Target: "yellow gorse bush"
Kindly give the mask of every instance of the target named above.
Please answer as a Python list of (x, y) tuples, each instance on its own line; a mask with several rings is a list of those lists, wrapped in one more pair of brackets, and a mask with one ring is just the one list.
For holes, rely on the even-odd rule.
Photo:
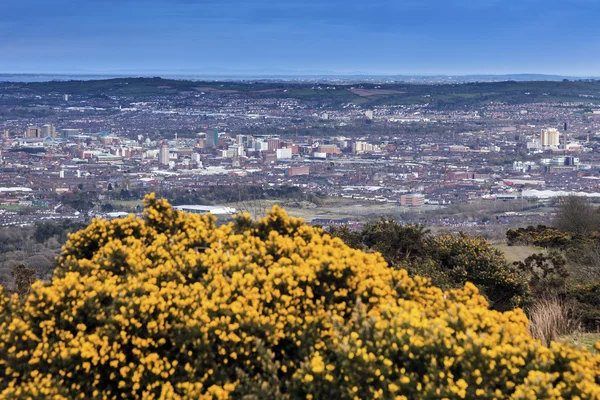
[(600, 398), (600, 356), (559, 342), (545, 348), (527, 333), (528, 322), (521, 309), (503, 313), (492, 311), (473, 285), (447, 292), (431, 286), (425, 278), (410, 278), (404, 270), (390, 269), (380, 255), (355, 250), (275, 208), (262, 221), (252, 222), (248, 216), (238, 216), (235, 222), (217, 228), (213, 217), (190, 215), (173, 210), (167, 202), (148, 195), (144, 218), (131, 217), (112, 221), (94, 220), (88, 228), (72, 235), (65, 247), (51, 283), (36, 282), (26, 300), (0, 293), (0, 398), (201, 398), (348, 399), (479, 398), (483, 399)]

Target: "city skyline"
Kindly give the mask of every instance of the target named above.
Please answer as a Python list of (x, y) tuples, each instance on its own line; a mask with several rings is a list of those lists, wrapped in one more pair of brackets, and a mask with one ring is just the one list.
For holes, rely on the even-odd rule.
[(232, 0), (222, 2), (189, 0), (107, 1), (102, 2), (61, 0), (50, 3), (37, 0), (9, 1), (0, 4), (0, 52), (7, 55), (0, 60), (0, 73), (85, 73), (269, 75), (369, 74), (373, 75), (410, 74), (436, 75), (499, 74), (531, 73), (576, 76), (598, 76), (600, 60), (596, 47), (600, 32), (592, 19), (600, 10), (600, 5), (591, 0), (549, 1), (530, 0), (522, 1), (414, 1), (394, 2), (378, 0), (374, 2), (340, 1), (301, 2), (289, 0), (272, 4), (264, 0), (248, 3)]

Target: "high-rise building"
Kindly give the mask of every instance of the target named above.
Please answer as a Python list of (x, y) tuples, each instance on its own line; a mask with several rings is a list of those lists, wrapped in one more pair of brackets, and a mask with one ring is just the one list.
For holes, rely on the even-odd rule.
[(229, 146), (227, 151), (231, 151), (233, 153), (227, 153), (232, 155), (231, 156), (226, 158), (232, 158), (234, 154), (235, 155), (243, 157), (244, 155), (245, 157), (244, 147), (241, 145), (233, 145)]
[(553, 128), (549, 128), (541, 130), (541, 143), (542, 147), (558, 147), (560, 144), (560, 133), (557, 129)]
[(169, 154), (169, 150), (170, 150), (168, 146), (163, 146), (160, 148), (159, 155), (159, 161), (160, 165), (167, 166), (169, 165), (169, 161), (170, 157)]
[(242, 145), (243, 143), (243, 145), (247, 144), (248, 140), (248, 136), (244, 135), (238, 134), (235, 139), (236, 139), (236, 143)]
[(366, 118), (370, 120), (374, 119), (373, 118), (373, 111), (371, 110), (367, 110), (365, 113)]
[(40, 130), (39, 128), (34, 126), (29, 126), (31, 127), (27, 127), (25, 133), (25, 137), (31, 138), (34, 137), (40, 137)]
[(218, 128), (214, 128), (213, 133), (213, 140), (215, 147), (218, 147), (219, 145), (219, 133)]
[(270, 152), (276, 151), (276, 150), (280, 148), (280, 139), (278, 138), (271, 138), (267, 140), (268, 150)]
[(205, 137), (205, 144), (206, 148), (212, 148), (216, 147), (214, 140), (214, 136), (211, 134), (207, 133)]
[(260, 140), (258, 140), (254, 142), (254, 149), (257, 151), (264, 152), (262, 151), (267, 152), (269, 149), (269, 145), (267, 142)]
[(74, 129), (66, 128), (60, 130), (60, 136), (63, 138), (68, 138), (72, 136), (76, 136), (80, 134), (80, 130), (78, 129)]
[(357, 141), (353, 143), (352, 144), (352, 149), (353, 153), (358, 154), (368, 152), (375, 152), (380, 151), (380, 147), (378, 145), (374, 145), (363, 141)]
[(353, 153), (357, 154), (358, 153), (362, 153), (366, 151), (367, 142), (357, 141), (352, 144), (352, 149)]
[(50, 124), (46, 124), (41, 127), (39, 131), (40, 137), (44, 138), (49, 137), (56, 137), (56, 127)]
[(211, 133), (206, 133), (206, 146), (207, 148), (211, 148), (218, 147), (218, 139), (219, 137), (218, 128), (214, 128), (213, 132)]

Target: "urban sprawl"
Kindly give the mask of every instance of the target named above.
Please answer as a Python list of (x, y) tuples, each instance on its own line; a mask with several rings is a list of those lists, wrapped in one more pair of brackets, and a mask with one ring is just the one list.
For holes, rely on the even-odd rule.
[[(405, 215), (435, 225), (481, 225), (547, 221), (550, 211), (545, 206), (557, 196), (573, 193), (594, 197), (600, 196), (600, 107), (583, 96), (579, 102), (538, 102), (519, 104), (495, 102), (469, 107), (441, 109), (423, 101), (413, 104), (380, 104), (356, 101), (320, 104), (316, 101), (265, 93), (258, 97), (231, 90), (200, 86), (196, 90), (166, 94), (92, 96), (67, 93), (32, 94), (25, 90), (0, 91), (0, 109), (6, 117), (0, 120), (2, 173), (0, 177), (0, 225), (19, 225), (54, 219), (110, 218), (136, 209), (129, 206), (142, 199), (143, 193), (177, 191), (185, 193), (217, 186), (274, 188), (293, 187), (305, 194), (340, 202), (340, 211), (331, 213), (331, 218), (317, 212), (303, 214), (310, 223), (358, 222), (376, 208), (389, 215)], [(517, 209), (501, 208), (485, 219), (435, 212), (453, 206), (492, 203), (521, 204)], [(224, 200), (205, 204), (180, 204), (182, 210), (229, 215), (240, 206)], [(347, 90), (366, 100), (386, 94), (385, 88), (337, 87), (331, 84), (311, 87), (312, 92)], [(81, 210), (73, 199), (76, 193), (95, 193), (99, 204)], [(111, 207), (100, 207), (110, 199)]]

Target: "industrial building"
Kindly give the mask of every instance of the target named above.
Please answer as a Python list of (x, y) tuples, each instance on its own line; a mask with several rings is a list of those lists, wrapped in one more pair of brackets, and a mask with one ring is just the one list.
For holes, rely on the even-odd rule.
[(407, 195), (402, 195), (400, 199), (401, 205), (401, 206), (406, 207), (420, 207), (424, 205), (425, 199), (424, 195), (420, 194), (405, 194)]

